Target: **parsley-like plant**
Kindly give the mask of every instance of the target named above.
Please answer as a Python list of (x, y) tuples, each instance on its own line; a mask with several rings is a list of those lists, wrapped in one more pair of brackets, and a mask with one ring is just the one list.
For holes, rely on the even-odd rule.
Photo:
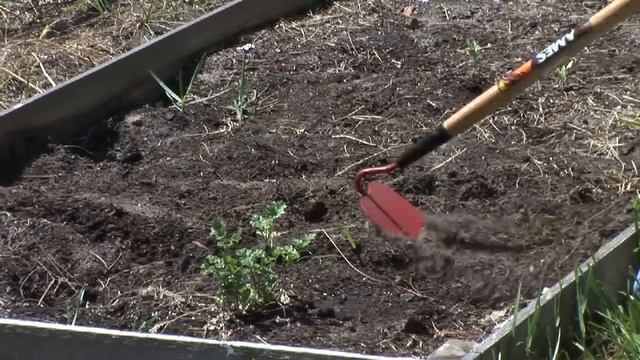
[(215, 276), (220, 282), (220, 300), (224, 304), (242, 312), (259, 311), (264, 305), (278, 301), (282, 303), (288, 298), (284, 292), (278, 289), (278, 275), (276, 270), (277, 264), (290, 264), (296, 262), (300, 257), (300, 251), (308, 247), (315, 237), (314, 233), (306, 234), (289, 244), (275, 245), (275, 240), (282, 236), (282, 232), (278, 231), (276, 227), (276, 221), (284, 215), (286, 210), (286, 204), (281, 201), (275, 201), (268, 204), (265, 215), (254, 215), (249, 223), (263, 242), (262, 246), (254, 248), (242, 247), (243, 234), (241, 229), (230, 233), (224, 221), (219, 219), (212, 224), (210, 233), (217, 245), (221, 250), (221, 254), (207, 256), (202, 266), (202, 274)]

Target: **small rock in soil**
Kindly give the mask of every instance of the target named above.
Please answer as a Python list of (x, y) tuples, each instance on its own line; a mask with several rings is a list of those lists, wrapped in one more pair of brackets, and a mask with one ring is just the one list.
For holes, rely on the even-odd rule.
[(437, 349), (437, 350), (427, 357), (427, 360), (459, 360), (463, 358), (466, 354), (470, 352), (477, 343), (473, 342), (460, 340), (456, 339), (450, 339)]

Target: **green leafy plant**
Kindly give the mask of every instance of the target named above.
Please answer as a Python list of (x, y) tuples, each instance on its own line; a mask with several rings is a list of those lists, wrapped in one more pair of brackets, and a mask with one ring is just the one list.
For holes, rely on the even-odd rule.
[(276, 221), (286, 213), (286, 203), (279, 201), (274, 201), (267, 205), (265, 214), (252, 216), (250, 224), (262, 242), (261, 246), (254, 248), (242, 247), (243, 233), (240, 228), (234, 232), (229, 232), (224, 220), (217, 220), (212, 224), (210, 233), (222, 253), (218, 255), (210, 255), (206, 257), (201, 269), (203, 274), (215, 276), (220, 282), (220, 299), (222, 303), (242, 312), (257, 311), (267, 304), (275, 302), (286, 303), (288, 297), (284, 291), (278, 289), (278, 274), (276, 270), (278, 264), (290, 264), (300, 260), (300, 252), (309, 246), (315, 237), (314, 233), (306, 234), (296, 239), (291, 244), (274, 245), (274, 241), (283, 235), (276, 227)]
[(571, 60), (566, 64), (564, 64), (556, 69), (555, 71), (558, 76), (561, 80), (563, 82), (565, 82), (568, 78), (572, 72), (573, 67), (575, 63), (575, 60)]
[(237, 121), (241, 122), (244, 120), (247, 113), (248, 106), (257, 100), (257, 94), (256, 90), (252, 90), (250, 96), (247, 95), (245, 71), (251, 51), (255, 48), (254, 44), (249, 43), (237, 49), (242, 52), (242, 60), (240, 76), (238, 88), (238, 98), (234, 100), (234, 108)]
[(478, 42), (474, 39), (470, 39), (472, 40), (468, 40), (467, 45), (468, 43), (467, 52), (470, 57), (471, 57), (474, 62), (479, 60), (477, 59), (479, 59), (482, 52), (482, 49)]
[(266, 214), (262, 215), (254, 214), (250, 223), (256, 230), (256, 233), (260, 236), (272, 247), (274, 239), (280, 236), (281, 234), (275, 227), (275, 223), (279, 218), (283, 216), (286, 210), (286, 204), (280, 201), (276, 201), (269, 204), (266, 208)]

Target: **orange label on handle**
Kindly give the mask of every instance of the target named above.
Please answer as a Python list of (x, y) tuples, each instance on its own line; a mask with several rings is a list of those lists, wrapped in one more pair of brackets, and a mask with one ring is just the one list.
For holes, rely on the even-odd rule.
[(590, 21), (586, 21), (581, 25), (559, 39), (547, 47), (542, 51), (515, 70), (509, 73), (497, 83), (499, 91), (506, 91), (512, 84), (529, 75), (533, 72), (535, 66), (543, 63), (550, 58), (558, 55), (560, 51), (568, 46), (577, 39), (588, 32), (592, 29), (592, 25)]
[(533, 72), (534, 64), (533, 60), (530, 60), (515, 70), (507, 74), (504, 78), (499, 81), (498, 86), (499, 90), (504, 91), (513, 83), (530, 74)]

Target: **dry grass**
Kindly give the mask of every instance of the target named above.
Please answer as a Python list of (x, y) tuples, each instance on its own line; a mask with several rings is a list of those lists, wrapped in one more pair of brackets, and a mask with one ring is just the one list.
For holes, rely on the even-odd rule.
[(11, 107), (38, 93), (46, 90), (154, 38), (202, 15), (227, 1), (224, 0), (206, 1), (135, 0), (117, 1), (93, 0), (58, 1), (23, 1), (3, 0), (0, 4), (0, 39), (2, 46), (0, 57), (0, 109)]

